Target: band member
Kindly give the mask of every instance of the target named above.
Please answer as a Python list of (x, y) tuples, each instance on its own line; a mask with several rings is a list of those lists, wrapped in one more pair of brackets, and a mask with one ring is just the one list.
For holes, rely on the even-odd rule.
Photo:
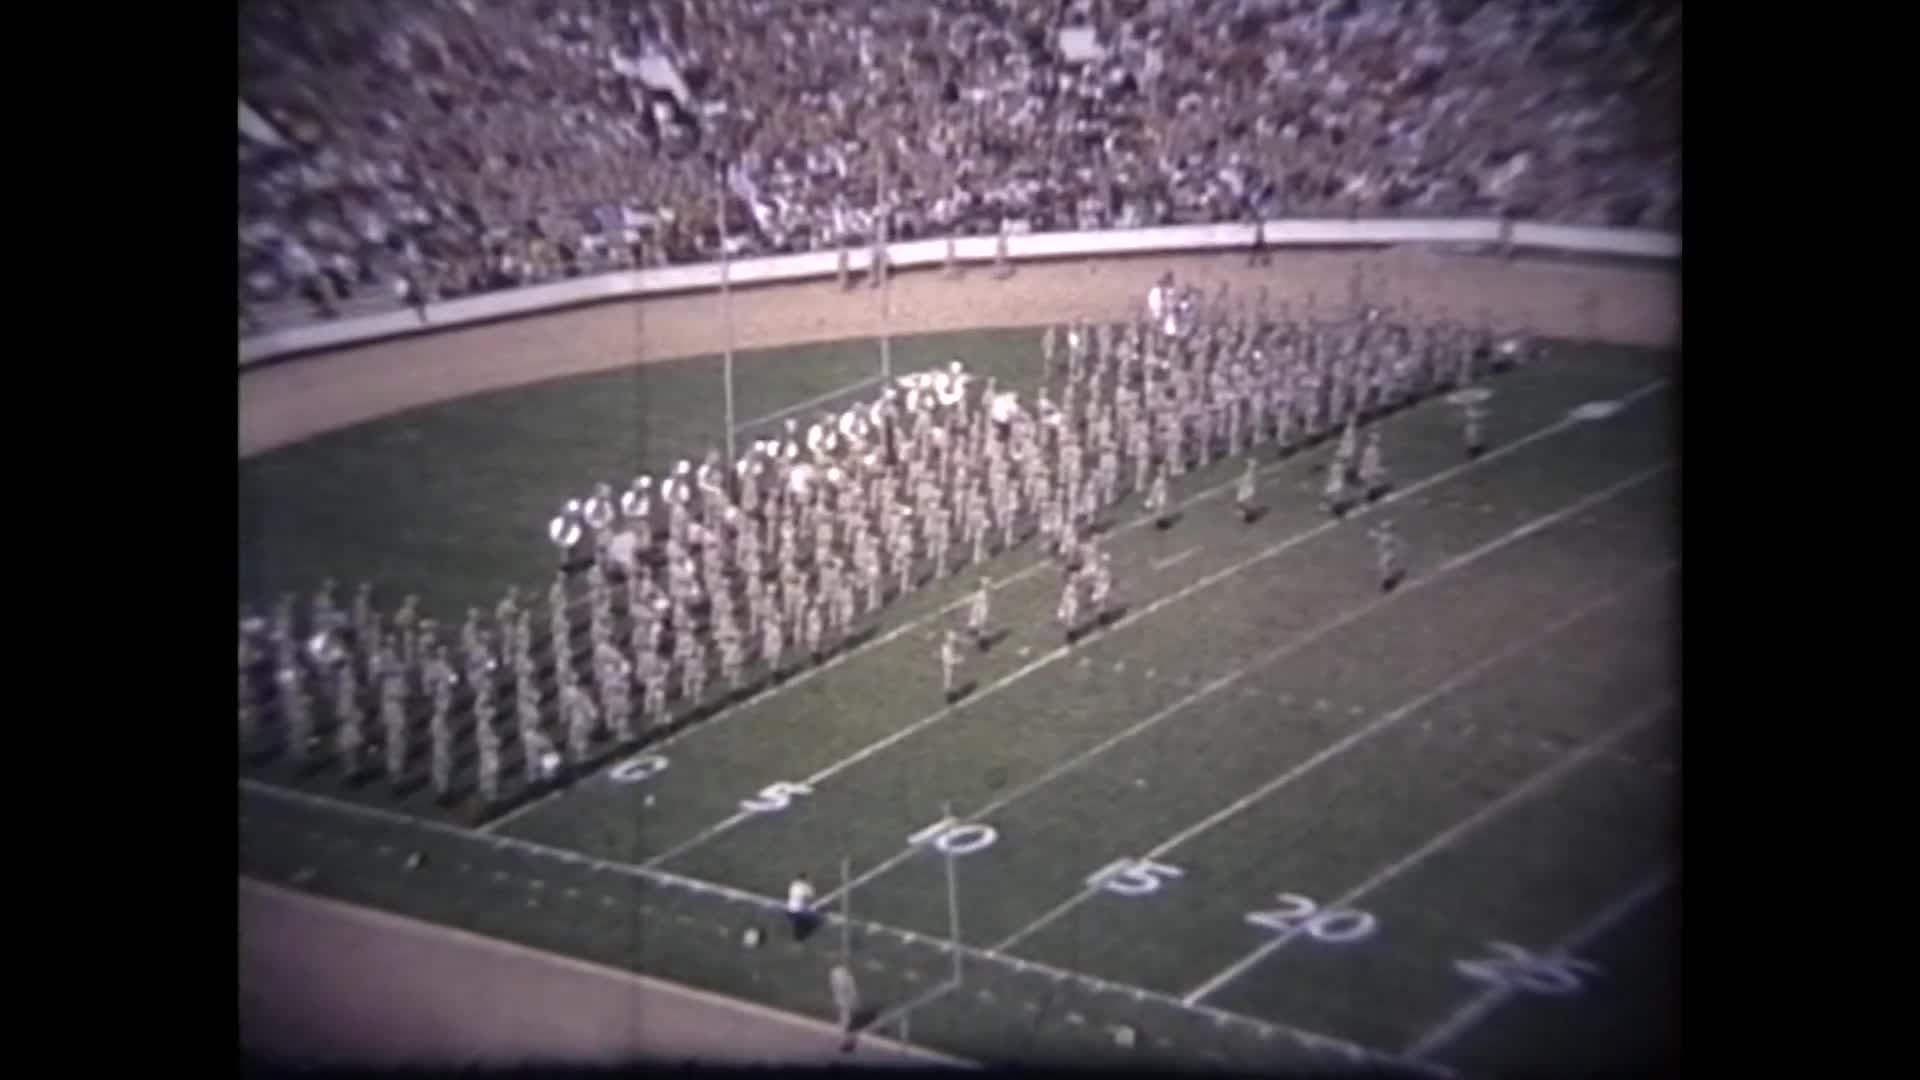
[(956, 631), (948, 629), (943, 640), (939, 654), (942, 666), (943, 684), (943, 692), (947, 700), (951, 701), (955, 694), (957, 686), (956, 676), (963, 659), (959, 635)]
[(1156, 471), (1145, 503), (1147, 511), (1152, 515), (1156, 528), (1164, 530), (1172, 524), (1169, 512), (1168, 476), (1167, 469), (1163, 466)]
[(1378, 430), (1369, 430), (1361, 455), (1359, 467), (1359, 477), (1364, 499), (1369, 502), (1376, 501), (1385, 495), (1390, 487), (1390, 481), (1383, 462)]
[(967, 628), (977, 647), (984, 651), (988, 646), (988, 629), (990, 614), (990, 597), (992, 584), (990, 577), (982, 576), (979, 588), (972, 598), (969, 608)]
[(1401, 562), (1402, 547), (1390, 521), (1382, 521), (1372, 532), (1376, 547), (1378, 573), (1381, 592), (1392, 591), (1404, 577)]

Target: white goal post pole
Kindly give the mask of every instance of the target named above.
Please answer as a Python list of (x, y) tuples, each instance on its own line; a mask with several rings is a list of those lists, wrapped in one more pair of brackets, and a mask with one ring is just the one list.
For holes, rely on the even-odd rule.
[(721, 254), (720, 288), (723, 313), (723, 368), (726, 444), (725, 449), (729, 480), (732, 473), (732, 464), (737, 460), (736, 447), (736, 426), (733, 359), (734, 328), (730, 284), (730, 259), (727, 228), (725, 166), (721, 165), (717, 190), (719, 234)]
[[(957, 883), (957, 856), (942, 853), (945, 863), (945, 870), (949, 916), (950, 953), (953, 961), (953, 980), (956, 986), (962, 981), (962, 955), (960, 933), (961, 926)], [(951, 804), (943, 804), (942, 820), (952, 821)]]
[(890, 237), (887, 227), (886, 198), (886, 158), (884, 149), (876, 148), (876, 197), (874, 226), (878, 242), (873, 251), (875, 261), (869, 272), (879, 276), (880, 306), (880, 323), (879, 334), (881, 375), (883, 383), (891, 378), (890, 321), (890, 297), (892, 276), (885, 254)]
[(842, 882), (841, 887), (841, 962), (851, 968), (851, 929), (853, 917), (851, 903), (852, 890), (851, 857), (842, 856), (841, 865)]

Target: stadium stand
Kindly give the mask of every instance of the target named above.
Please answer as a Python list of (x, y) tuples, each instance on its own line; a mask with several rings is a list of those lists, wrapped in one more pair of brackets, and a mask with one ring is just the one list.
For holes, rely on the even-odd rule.
[(1503, 217), (1569, 224), (1677, 228), (1679, 213), (1679, 6), (1646, 2), (1417, 0), (1227, 0), (1012, 3), (1001, 0), (889, 0), (862, 6), (780, 0), (525, 0), (521, 2), (337, 0), (326, 4), (248, 2), (240, 13), (242, 109), (262, 119), (239, 137), (242, 332), (609, 271), (717, 258), (723, 197), (728, 250), (740, 255), (803, 252), (890, 238), (988, 234), (1009, 226), (1044, 231), (1325, 216)]

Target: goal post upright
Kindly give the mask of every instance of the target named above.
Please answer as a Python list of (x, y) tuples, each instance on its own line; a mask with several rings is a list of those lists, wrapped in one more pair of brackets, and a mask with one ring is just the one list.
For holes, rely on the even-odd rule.
[(851, 903), (852, 891), (851, 868), (851, 857), (843, 856), (841, 863), (841, 962), (851, 968), (851, 935), (853, 912)]
[(950, 951), (953, 964), (952, 980), (957, 987), (962, 981), (962, 950), (960, 936), (960, 916), (957, 883), (957, 868), (958, 856), (943, 854), (946, 865), (946, 881), (949, 910)]
[[(957, 882), (957, 868), (958, 856), (941, 851), (945, 864), (945, 874), (949, 915), (949, 941), (953, 967), (952, 981), (957, 986), (962, 982), (962, 945), (960, 935), (961, 926)], [(942, 821), (954, 821), (950, 802), (942, 806)]]
[(890, 240), (887, 209), (887, 168), (884, 148), (876, 148), (876, 200), (873, 223), (876, 241), (872, 251), (871, 274), (877, 275), (880, 295), (879, 328), (880, 358), (880, 372), (883, 383), (891, 378), (890, 313), (891, 274), (888, 247)]
[(720, 168), (717, 196), (721, 271), (720, 275), (723, 333), (723, 370), (726, 444), (725, 448), (728, 474), (730, 480), (733, 464), (737, 461), (734, 371), (734, 329), (730, 279), (730, 260), (726, 211), (727, 189), (724, 163)]

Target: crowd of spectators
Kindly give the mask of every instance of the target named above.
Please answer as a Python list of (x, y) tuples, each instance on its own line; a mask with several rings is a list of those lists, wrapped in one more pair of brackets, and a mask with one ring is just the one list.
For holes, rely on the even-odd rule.
[[(278, 137), (240, 137), (240, 285), (242, 313), (294, 297), (325, 314), (345, 304), (444, 297), (595, 272), (717, 257), (722, 243), (738, 254), (803, 251), (866, 242), (882, 224), (891, 238), (996, 232), (1008, 221), (1036, 231), (1305, 216), (1494, 216), (1595, 225), (1678, 226), (1679, 5), (1651, 0), (340, 0), (250, 0), (240, 8), (241, 97)], [(1062, 30), (1088, 28), (1104, 56), (1075, 62), (1062, 52)], [(684, 85), (665, 89), (644, 58), (665, 58)]]

